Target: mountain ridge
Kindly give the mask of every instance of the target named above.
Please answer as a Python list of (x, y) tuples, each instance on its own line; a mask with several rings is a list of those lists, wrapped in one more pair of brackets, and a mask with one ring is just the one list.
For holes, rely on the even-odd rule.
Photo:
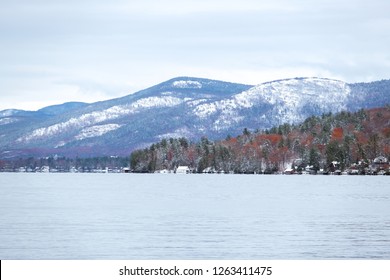
[[(21, 116), (21, 110), (16, 110), (14, 115), (8, 110), (0, 111), (0, 157), (29, 156), (42, 156), (57, 154), (66, 156), (125, 155), (136, 149), (141, 148), (164, 138), (185, 137), (195, 140), (205, 136), (215, 139), (225, 137), (229, 134), (239, 134), (245, 127), (251, 130), (266, 129), (285, 122), (296, 123), (312, 115), (318, 115), (329, 112), (354, 111), (364, 108), (380, 107), (390, 103), (390, 80), (385, 80), (369, 83), (349, 84), (338, 80), (314, 77), (310, 78), (304, 77), (271, 81), (254, 86), (192, 77), (177, 77), (132, 94), (117, 98), (88, 104), (71, 102), (60, 105), (49, 106)], [(65, 110), (57, 110), (58, 114), (49, 114), (49, 111), (67, 107)]]

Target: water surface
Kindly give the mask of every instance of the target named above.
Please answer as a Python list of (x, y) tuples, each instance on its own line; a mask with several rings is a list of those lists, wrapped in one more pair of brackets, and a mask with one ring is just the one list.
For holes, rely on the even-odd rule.
[(245, 175), (113, 174), (38, 174), (0, 173), (0, 259), (316, 259), (390, 259), (390, 178), (385, 176), (303, 176)]

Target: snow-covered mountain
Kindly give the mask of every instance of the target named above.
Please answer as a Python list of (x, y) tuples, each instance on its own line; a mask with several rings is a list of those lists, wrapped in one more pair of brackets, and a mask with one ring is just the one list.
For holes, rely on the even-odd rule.
[(383, 81), (366, 84), (350, 84), (340, 81), (317, 78), (299, 78), (282, 80), (265, 83), (255, 86), (236, 84), (199, 78), (179, 77), (144, 90), (124, 97), (91, 104), (79, 103), (68, 103), (47, 107), (35, 112), (29, 112), (17, 110), (0, 111), (0, 158), (20, 156), (45, 156), (54, 154), (67, 156), (128, 155), (133, 149), (143, 147), (164, 138), (185, 137), (196, 140), (203, 136), (215, 139), (238, 134), (245, 128), (252, 130), (269, 128), (286, 122), (297, 123), (312, 115), (345, 110), (355, 111), (361, 108), (379, 107), (390, 103), (390, 81)]

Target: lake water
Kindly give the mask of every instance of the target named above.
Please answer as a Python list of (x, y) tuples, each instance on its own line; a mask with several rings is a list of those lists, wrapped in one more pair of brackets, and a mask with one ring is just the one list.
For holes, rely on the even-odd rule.
[(356, 259), (390, 259), (390, 176), (319, 176), (247, 175), (112, 174), (42, 174), (0, 173), (0, 259), (196, 259)]

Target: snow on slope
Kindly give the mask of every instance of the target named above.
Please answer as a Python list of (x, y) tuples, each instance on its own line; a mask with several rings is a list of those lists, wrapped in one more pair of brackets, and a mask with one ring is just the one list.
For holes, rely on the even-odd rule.
[(187, 80), (181, 80), (179, 81), (174, 81), (172, 84), (173, 87), (183, 89), (198, 89), (202, 88), (202, 84), (201, 83), (197, 81)]
[(172, 132), (159, 135), (156, 138), (160, 139), (158, 140), (173, 138), (178, 138), (183, 137), (190, 138), (192, 135), (192, 133), (187, 127), (183, 126), (185, 127), (181, 127)]
[(18, 119), (12, 118), (0, 118), (0, 125), (4, 125), (16, 122), (18, 121)]
[[(126, 115), (134, 114), (143, 109), (147, 109), (161, 107), (172, 107), (189, 100), (188, 98), (182, 99), (170, 96), (165, 96), (163, 97), (153, 97), (143, 98), (129, 104), (113, 106), (105, 110), (88, 113), (75, 118), (70, 118), (69, 120), (46, 127), (39, 128), (24, 136), (17, 139), (17, 142), (30, 142), (41, 138), (53, 136), (74, 129), (79, 129), (88, 127), (107, 121), (117, 119)], [(81, 139), (78, 134), (75, 139), (79, 140)]]
[[(18, 138), (16, 142), (27, 143), (42, 139), (55, 138), (58, 147), (63, 146), (72, 141), (79, 141), (87, 138), (98, 137), (118, 129), (123, 125), (118, 119), (125, 116), (134, 115), (145, 110), (151, 109), (150, 113), (154, 115), (154, 110), (160, 108), (173, 108), (181, 104), (186, 104), (187, 111), (173, 109), (170, 113), (172, 118), (176, 117), (180, 118), (184, 114), (191, 118), (191, 124), (180, 124), (171, 131), (156, 129), (156, 138), (166, 137), (190, 136), (202, 133), (224, 133), (241, 126), (245, 123), (252, 127), (266, 128), (283, 123), (296, 123), (311, 115), (323, 112), (337, 112), (345, 109), (351, 90), (347, 84), (340, 81), (317, 78), (295, 78), (264, 83), (235, 94), (224, 95), (224, 91), (219, 89), (217, 94), (208, 91), (205, 83), (192, 79), (186, 80), (182, 79), (170, 82), (168, 87), (163, 87), (152, 96), (141, 98), (130, 103), (118, 103), (114, 106), (82, 114), (48, 126), (38, 128)], [(203, 89), (195, 94), (191, 94), (191, 98), (185, 97), (187, 92), (180, 89)]]
[(19, 112), (21, 112), (21, 110), (11, 109), (5, 109), (7, 110), (0, 111), (0, 117), (7, 117), (12, 116), (18, 113)]
[[(213, 102), (200, 104), (194, 107), (193, 112), (198, 118), (203, 119), (207, 118), (213, 115), (218, 116), (214, 123), (214, 130), (220, 130), (228, 127), (244, 119), (240, 114), (240, 110), (250, 108), (261, 105), (272, 105), (272, 113), (272, 118), (277, 119), (279, 123), (290, 123), (300, 121), (305, 118), (303, 111), (310, 107), (325, 112), (337, 112), (346, 109), (346, 101), (351, 91), (350, 87), (345, 83), (341, 81), (317, 78), (298, 78), (271, 82), (261, 84), (241, 93), (236, 94), (232, 98)], [(270, 115), (263, 115), (258, 118), (271, 117)]]
[(100, 136), (109, 132), (117, 129), (121, 127), (121, 125), (115, 124), (107, 124), (103, 125), (99, 125), (88, 127), (84, 129), (76, 136), (74, 137), (78, 140), (82, 140), (86, 138), (88, 138)]
[[(252, 89), (246, 93), (242, 93), (242, 98), (251, 102), (255, 102), (262, 98), (267, 104), (274, 105), (273, 113), (279, 118), (279, 123), (295, 123), (302, 120), (307, 117), (306, 110), (317, 110), (321, 112), (338, 112), (346, 109), (347, 100), (351, 91), (350, 87), (345, 83), (341, 81), (316, 78), (307, 78), (305, 79), (292, 79), (262, 84)], [(308, 112), (310, 115), (315, 112)]]

